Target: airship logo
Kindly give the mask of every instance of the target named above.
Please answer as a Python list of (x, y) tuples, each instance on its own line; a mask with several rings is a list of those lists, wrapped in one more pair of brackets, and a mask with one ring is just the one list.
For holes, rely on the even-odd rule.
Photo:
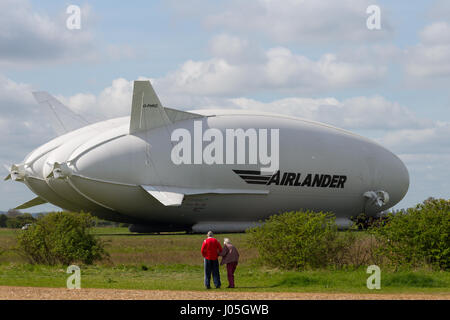
[(232, 170), (237, 174), (248, 184), (274, 185), (283, 186), (319, 187), (324, 188), (344, 188), (344, 185), (347, 180), (347, 175), (314, 174), (309, 173), (303, 176), (301, 173), (284, 172), (282, 175), (279, 170), (274, 175), (263, 175), (261, 171), (249, 170)]
[[(171, 155), (171, 159), (173, 163), (177, 165), (186, 164), (205, 164), (209, 165), (218, 164), (248, 164), (259, 165), (263, 171), (272, 172), (276, 172), (279, 167), (279, 129), (270, 129), (270, 144), (268, 137), (268, 129), (260, 129), (250, 128), (246, 130), (240, 128), (236, 129), (225, 129), (225, 136), (222, 130), (215, 128), (209, 128), (203, 132), (203, 121), (194, 121), (193, 130), (193, 139), (190, 131), (185, 128), (179, 128), (173, 131), (171, 135), (171, 141), (178, 143), (172, 147)], [(203, 147), (203, 142), (210, 142), (204, 148)]]

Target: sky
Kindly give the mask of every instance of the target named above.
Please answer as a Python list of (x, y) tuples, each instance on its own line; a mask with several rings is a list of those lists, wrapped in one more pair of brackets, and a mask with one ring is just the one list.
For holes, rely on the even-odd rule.
[[(185, 110), (215, 108), (245, 109), (279, 113), (324, 122), (371, 138), (398, 155), (407, 166), (410, 176), (410, 188), (406, 196), (394, 209), (411, 207), (429, 197), (450, 198), (450, 1), (301, 0), (155, 1), (96, 1), (0, 0), (0, 164), (20, 163), (28, 153), (56, 136), (49, 123), (48, 114), (34, 100), (30, 92), (40, 90), (50, 92), (75, 112), (89, 119), (105, 119), (129, 115), (133, 80), (150, 78), (164, 106)], [(0, 181), (0, 211), (5, 211), (35, 197), (24, 184)], [(72, 12), (66, 13), (70, 4), (80, 7), (80, 28), (74, 28)], [(32, 213), (56, 209), (49, 204), (26, 210)], [(374, 20), (373, 11), (366, 12), (373, 4), (379, 8), (379, 20)], [(379, 21), (379, 28), (368, 28), (368, 21)], [(3, 168), (4, 177), (9, 173)]]

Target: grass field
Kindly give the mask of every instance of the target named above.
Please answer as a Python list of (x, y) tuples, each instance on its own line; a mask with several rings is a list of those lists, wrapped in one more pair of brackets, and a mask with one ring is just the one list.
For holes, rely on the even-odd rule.
[[(146, 235), (129, 233), (127, 228), (97, 228), (93, 231), (107, 242), (107, 250), (110, 254), (110, 259), (92, 266), (81, 266), (81, 283), (83, 288), (94, 288), (188, 290), (203, 290), (203, 261), (199, 250), (205, 235), (177, 234)], [(241, 258), (236, 273), (236, 289), (222, 289), (240, 291), (272, 291), (327, 292), (376, 293), (450, 292), (450, 273), (426, 270), (400, 271), (395, 272), (382, 269), (381, 282), (381, 290), (369, 290), (366, 286), (367, 275), (365, 267), (354, 270), (319, 270), (299, 272), (270, 269), (257, 264), (257, 252), (246, 244), (247, 234), (220, 234), (216, 237), (221, 241), (226, 237), (230, 238), (240, 252)], [(56, 267), (29, 265), (12, 249), (15, 244), (15, 233), (21, 230), (0, 229), (0, 285), (21, 286), (65, 287), (67, 277), (66, 266)], [(227, 285), (225, 268), (221, 266), (221, 276), (223, 288)]]

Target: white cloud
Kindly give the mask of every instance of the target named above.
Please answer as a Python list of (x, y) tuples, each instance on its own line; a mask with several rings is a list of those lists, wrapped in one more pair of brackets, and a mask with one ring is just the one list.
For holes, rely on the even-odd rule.
[(391, 42), (390, 44), (370, 44), (355, 46), (350, 46), (342, 48), (337, 52), (340, 58), (346, 61), (351, 61), (355, 64), (357, 62), (363, 64), (379, 65), (383, 66), (388, 64), (397, 63), (401, 63), (404, 56), (404, 50), (403, 50)]
[(54, 135), (52, 129), (46, 120), (45, 116), (45, 112), (41, 112), (31, 93), (34, 89), (29, 84), (17, 83), (5, 77), (0, 75), (0, 121), (2, 125), (0, 127), (0, 158), (5, 159), (14, 160), (12, 159), (20, 160), (33, 148), (43, 143)]
[(341, 88), (371, 83), (380, 79), (387, 71), (383, 68), (378, 68), (365, 64), (352, 63), (340, 60), (333, 54), (325, 54), (317, 61), (313, 61), (304, 56), (295, 55), (287, 49), (283, 48), (275, 48), (269, 50), (267, 53), (268, 60), (265, 67), (268, 83), (282, 87), (296, 87), (302, 91), (301, 88), (309, 88), (313, 91), (316, 90)]
[(230, 49), (218, 57), (203, 61), (196, 61), (190, 60), (186, 62), (177, 70), (170, 73), (165, 77), (157, 81), (175, 93), (181, 93), (197, 95), (211, 95), (234, 96), (258, 91), (277, 90), (285, 92), (301, 93), (322, 92), (336, 89), (365, 86), (376, 82), (383, 78), (386, 73), (386, 67), (341, 60), (335, 54), (324, 54), (317, 60), (312, 60), (305, 56), (295, 54), (289, 49), (282, 47), (271, 48), (259, 55), (254, 61), (248, 62), (245, 56), (245, 51), (246, 43), (237, 38), (223, 36), (213, 41), (213, 48), (224, 47), (224, 43), (229, 44)]
[(448, 178), (449, 174), (450, 153), (435, 153), (418, 153), (408, 154), (410, 153), (399, 154), (399, 156), (406, 165), (408, 169), (410, 177), (410, 187), (404, 201), (401, 202), (414, 204), (424, 200), (430, 196), (437, 198), (442, 198), (449, 199), (450, 182)]
[(0, 66), (13, 67), (33, 66), (40, 63), (52, 64), (79, 61), (95, 62), (106, 59), (111, 61), (126, 59), (133, 59), (139, 56), (137, 49), (127, 44), (120, 43), (114, 44), (100, 44), (103, 42), (96, 36), (94, 25), (96, 19), (89, 4), (81, 6), (81, 29), (69, 30), (66, 25), (66, 20), (69, 16), (66, 12), (63, 5), (59, 14), (51, 17), (34, 9), (28, 0), (1, 0), (0, 5)]
[(405, 153), (399, 155), (401, 159), (411, 165), (427, 165), (430, 170), (434, 164), (438, 163), (446, 167), (449, 162), (450, 164), (450, 153), (446, 154), (424, 153), (417, 154), (417, 153)]
[(317, 99), (305, 98), (286, 98), (267, 103), (245, 98), (230, 99), (237, 108), (263, 111), (290, 115), (309, 119), (330, 124), (347, 129), (382, 130), (395, 130), (407, 128), (427, 128), (433, 126), (433, 122), (429, 120), (421, 119), (407, 108), (395, 102), (391, 102), (380, 96), (375, 96), (371, 97), (357, 97), (346, 99), (340, 101), (334, 98), (321, 98)]
[(251, 66), (238, 66), (231, 64), (224, 59), (220, 58), (214, 58), (204, 61), (198, 61), (188, 60), (177, 70), (168, 74), (167, 76), (159, 80), (165, 87), (170, 88), (172, 92), (202, 95), (223, 95), (236, 93), (246, 89), (243, 85), (245, 82), (251, 88), (254, 84), (252, 80), (247, 78), (250, 72)]
[(114, 80), (113, 79), (111, 86), (107, 87), (100, 92), (97, 96), (91, 93), (79, 93), (69, 97), (65, 97), (60, 95), (56, 96), (63, 103), (69, 107), (74, 111), (90, 119), (102, 119), (111, 118), (130, 115), (131, 109), (131, 102), (133, 85), (133, 81), (129, 81), (123, 78), (119, 78)]
[[(133, 81), (122, 78), (117, 78), (112, 81), (111, 85), (103, 89), (99, 94), (87, 93), (78, 93), (70, 96), (56, 95), (58, 99), (72, 110), (88, 119), (95, 119), (97, 120), (125, 116), (129, 115), (131, 111), (131, 105), (133, 85)], [(231, 105), (228, 99), (205, 95), (193, 95), (187, 94), (182, 90), (176, 91), (169, 82), (167, 78), (153, 79), (147, 77), (141, 76), (136, 80), (150, 80), (156, 91), (163, 105), (167, 107), (176, 107), (184, 110), (216, 105), (219, 106)]]
[(433, 45), (450, 44), (450, 25), (446, 22), (436, 22), (431, 24), (427, 26), (421, 31), (419, 35), (422, 43), (429, 45)]
[(418, 154), (429, 153), (445, 153), (450, 154), (450, 122), (437, 122), (433, 127), (421, 129), (405, 129), (386, 133), (384, 137), (380, 141), (380, 142), (398, 153)]
[[(271, 102), (262, 102), (257, 100), (242, 97), (236, 98), (225, 98), (212, 95), (187, 95), (185, 89), (176, 90), (183, 84), (176, 86), (167, 86), (167, 78), (151, 80), (164, 106), (186, 109), (214, 108), (243, 109), (284, 114), (305, 118), (330, 124), (347, 129), (376, 130), (392, 130), (396, 132), (420, 132), (435, 129), (436, 123), (428, 119), (423, 119), (406, 107), (377, 95), (369, 97), (362, 96), (339, 100), (333, 97), (323, 98), (310, 98), (294, 97), (275, 100)], [(87, 117), (96, 115), (96, 118), (108, 118), (129, 115), (131, 102), (133, 82), (122, 78), (114, 79), (111, 85), (104, 89), (97, 95), (90, 93), (81, 93), (68, 97), (58, 96), (59, 99), (73, 110)], [(388, 142), (394, 143), (400, 136), (394, 136), (391, 138), (387, 137)], [(138, 79), (148, 79), (143, 76)]]
[(260, 0), (238, 1), (226, 2), (225, 8), (219, 7), (220, 11), (208, 13), (205, 22), (207, 26), (223, 28), (235, 32), (254, 32), (258, 34), (264, 34), (278, 43), (324, 43), (363, 42), (389, 38), (392, 32), (387, 12), (382, 9), (381, 22), (382, 30), (367, 30), (366, 21), (369, 16), (366, 12), (367, 7), (377, 3), (372, 0), (347, 0), (343, 1), (327, 0), (316, 1), (312, 0), (290, 0), (281, 2), (274, 0)]
[[(89, 58), (93, 56), (94, 40), (92, 33), (88, 31), (87, 26), (82, 26), (81, 30), (71, 30), (67, 29), (65, 19), (68, 15), (55, 17), (51, 18), (41, 13), (35, 12), (28, 0), (4, 0), (0, 2), (0, 62), (5, 65), (16, 64), (28, 64), (38, 62), (49, 62), (73, 60), (77, 60), (81, 58)], [(86, 21), (90, 14), (90, 6), (82, 6), (83, 21)]]
[(254, 45), (250, 44), (248, 40), (237, 36), (230, 35), (230, 34), (223, 33), (214, 36), (211, 40), (209, 45), (211, 53), (214, 57), (222, 58), (232, 63), (238, 64), (247, 63), (255, 63), (263, 59), (264, 53)]
[(446, 77), (450, 76), (450, 24), (446, 22), (434, 22), (423, 29), (420, 34), (421, 43), (409, 49), (407, 53), (406, 70), (409, 75), (420, 78), (425, 77), (431, 78), (436, 77)]
[[(377, 95), (368, 97), (362, 96), (349, 98), (341, 100), (331, 97), (327, 98), (310, 98), (294, 97), (275, 100), (271, 102), (263, 102), (256, 100), (242, 97), (238, 98), (227, 98), (204, 95), (188, 96), (184, 90), (175, 91), (176, 86), (167, 86), (167, 77), (160, 79), (151, 79), (164, 104), (169, 107), (196, 108), (236, 108), (285, 114), (327, 123), (347, 129), (368, 130), (390, 130), (384, 137), (383, 142), (391, 146), (402, 146), (400, 153), (416, 143), (420, 144), (434, 141), (438, 141), (441, 147), (449, 145), (446, 137), (450, 136), (450, 126), (446, 123), (437, 123), (428, 119), (422, 119), (408, 108)], [(111, 85), (102, 90), (99, 94), (87, 93), (79, 93), (68, 97), (57, 95), (60, 100), (74, 111), (89, 119), (102, 119), (130, 115), (133, 82), (123, 78), (119, 78), (112, 81)], [(3, 77), (0, 81), (0, 101), (2, 108), (2, 120), (6, 119), (12, 123), (19, 123), (26, 128), (27, 133), (33, 127), (32, 120), (39, 116), (45, 116), (35, 102), (30, 93), (34, 89), (26, 84), (20, 84)], [(148, 79), (143, 76), (139, 79)]]

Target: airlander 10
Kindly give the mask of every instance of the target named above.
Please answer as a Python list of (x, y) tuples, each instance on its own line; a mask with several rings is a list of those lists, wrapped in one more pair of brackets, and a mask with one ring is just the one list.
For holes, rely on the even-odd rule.
[[(112, 119), (91, 124), (78, 117), (78, 129), (65, 133), (32, 151), (23, 161), (8, 168), (10, 173), (6, 178), (24, 183), (38, 196), (16, 208), (23, 209), (48, 202), (66, 210), (89, 212), (103, 219), (132, 224), (130, 230), (140, 232), (182, 231), (197, 232), (212, 230), (219, 232), (240, 232), (273, 214), (288, 211), (305, 209), (334, 212), (339, 223), (345, 225), (349, 217), (364, 213), (374, 215), (395, 205), (405, 196), (409, 186), (409, 175), (405, 166), (397, 156), (380, 145), (356, 134), (322, 123), (289, 116), (240, 110), (198, 110), (187, 112), (163, 107), (149, 81), (135, 81), (131, 106), (131, 116)], [(55, 111), (62, 110), (71, 111), (46, 92), (33, 92), (37, 102)]]

